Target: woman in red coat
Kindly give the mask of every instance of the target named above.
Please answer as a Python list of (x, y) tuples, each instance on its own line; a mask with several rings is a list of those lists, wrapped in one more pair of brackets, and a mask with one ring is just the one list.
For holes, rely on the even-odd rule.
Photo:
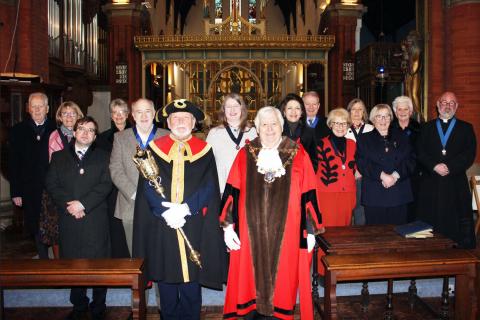
[(327, 121), (327, 125), (331, 128), (332, 133), (320, 141), (317, 146), (318, 168), (316, 173), (317, 179), (317, 196), (319, 203), (320, 210), (322, 213), (324, 227), (341, 226), (347, 226), (351, 224), (352, 212), (356, 202), (356, 194), (355, 173), (356, 169), (355, 160), (356, 145), (354, 141), (350, 139), (346, 139), (345, 136), (350, 125), (349, 113), (344, 108), (338, 108), (330, 111)]

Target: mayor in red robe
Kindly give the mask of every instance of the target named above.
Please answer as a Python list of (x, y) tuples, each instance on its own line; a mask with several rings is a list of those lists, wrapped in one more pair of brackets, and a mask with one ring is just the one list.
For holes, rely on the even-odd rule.
[(247, 144), (238, 154), (231, 169), (222, 201), (223, 209), (219, 220), (224, 229), (225, 242), (230, 251), (230, 261), (224, 310), (224, 319), (232, 319), (259, 315), (283, 319), (293, 319), (297, 293), (300, 284), (301, 319), (313, 319), (313, 313), (310, 283), (310, 272), (311, 252), (315, 242), (314, 234), (320, 233), (323, 229), (315, 191), (316, 184), (314, 171), (308, 155), (302, 146), (287, 137), (281, 137), (283, 121), (280, 111), (272, 107), (265, 107), (258, 111), (255, 124), (260, 136)]

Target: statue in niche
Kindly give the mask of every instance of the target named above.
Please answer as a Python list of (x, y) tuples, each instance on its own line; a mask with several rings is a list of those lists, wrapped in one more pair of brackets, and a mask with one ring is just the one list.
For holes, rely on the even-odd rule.
[(411, 98), (413, 103), (415, 116), (419, 121), (422, 117), (422, 111), (420, 98), (422, 78), (421, 79), (422, 59), (422, 46), (420, 34), (416, 31), (412, 30), (401, 44), (403, 57), (402, 66), (405, 76), (405, 94)]

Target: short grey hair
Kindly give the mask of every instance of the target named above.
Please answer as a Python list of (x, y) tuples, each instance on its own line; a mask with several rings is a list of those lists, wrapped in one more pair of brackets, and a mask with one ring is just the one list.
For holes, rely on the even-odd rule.
[(282, 114), (278, 108), (271, 106), (265, 106), (258, 110), (256, 116), (254, 120), (255, 125), (258, 131), (260, 127), (260, 123), (262, 118), (268, 113), (273, 113), (276, 117), (283, 131), (284, 121)]
[(130, 111), (128, 104), (122, 99), (117, 98), (117, 99), (112, 100), (109, 105), (110, 111), (112, 113), (114, 108), (117, 107), (121, 108), (121, 110), (127, 113), (131, 112)]
[(369, 118), (370, 122), (374, 123), (375, 118), (381, 109), (382, 110), (388, 110), (388, 112), (390, 116), (390, 120), (393, 120), (393, 113), (391, 107), (387, 104), (378, 104), (374, 106), (371, 111), (370, 114)]
[(39, 97), (43, 99), (45, 107), (46, 106), (48, 106), (48, 99), (47, 95), (41, 92), (34, 92), (29, 95), (28, 103), (29, 105), (31, 104), (31, 100), (36, 97)]
[(400, 104), (406, 104), (408, 107), (410, 112), (413, 113), (413, 103), (410, 97), (406, 96), (398, 96), (397, 99), (396, 97), (392, 103), (393, 110), (396, 114), (397, 106)]

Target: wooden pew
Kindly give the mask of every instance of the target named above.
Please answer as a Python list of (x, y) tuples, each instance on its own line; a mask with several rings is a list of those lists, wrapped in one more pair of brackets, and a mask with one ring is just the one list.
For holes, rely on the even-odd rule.
[[(338, 319), (337, 309), (336, 290), (337, 283), (343, 281), (355, 281), (381, 279), (405, 279), (429, 277), (455, 276), (455, 320), (476, 320), (478, 316), (476, 290), (476, 265), (479, 259), (467, 250), (455, 249), (445, 249), (432, 251), (378, 253), (360, 254), (328, 255), (321, 258), (326, 268), (325, 277), (325, 298), (324, 313), (326, 319)], [(389, 284), (389, 292), (392, 289)]]
[(110, 287), (130, 287), (132, 291), (133, 301), (134, 301), (132, 309), (133, 315), (133, 319), (146, 319), (146, 306), (144, 290), (145, 283), (142, 272), (143, 268), (143, 259), (86, 259), (22, 260), (8, 259), (10, 260), (0, 260), (0, 319), (4, 320), (3, 288), (31, 288), (84, 286), (89, 287), (97, 286)]

